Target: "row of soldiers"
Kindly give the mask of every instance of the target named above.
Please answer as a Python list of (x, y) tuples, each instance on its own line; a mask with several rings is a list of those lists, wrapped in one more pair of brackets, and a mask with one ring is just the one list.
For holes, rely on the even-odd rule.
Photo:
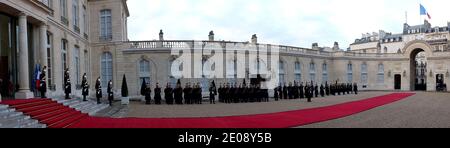
[[(190, 84), (192, 83), (186, 83), (185, 87), (183, 88), (182, 89), (181, 82), (179, 80), (175, 88), (172, 88), (170, 84), (168, 82), (165, 89), (164, 90), (164, 97), (167, 105), (168, 104), (202, 104), (203, 97), (202, 94), (202, 88), (201, 88), (199, 83), (197, 83), (193, 85)], [(152, 90), (149, 84), (147, 84), (144, 79), (142, 86), (141, 87), (141, 96), (145, 96), (145, 100), (146, 104), (150, 104), (152, 103), (152, 99), (151, 94)], [(158, 83), (157, 83), (155, 88), (154, 89), (154, 103), (157, 104), (161, 104), (162, 96), (161, 94), (162, 90)]]
[(322, 83), (320, 86), (316, 83), (315, 86), (313, 82), (312, 82), (305, 85), (294, 82), (293, 86), (291, 82), (287, 87), (286, 84), (282, 86), (281, 83), (276, 89), (275, 87), (274, 94), (275, 100), (282, 99), (300, 99), (307, 98), (309, 103), (311, 98), (316, 98), (320, 96), (323, 97), (332, 95), (336, 96), (337, 95), (353, 94), (358, 94), (358, 87), (357, 83), (352, 84), (350, 83), (340, 83), (342, 84), (337, 83), (329, 85), (327, 81), (324, 86)]
[(238, 87), (237, 84), (223, 83), (218, 89), (219, 98), (219, 102), (226, 103), (237, 103), (258, 102), (269, 102), (269, 93), (267, 89), (262, 89), (260, 85), (252, 85), (240, 84)]

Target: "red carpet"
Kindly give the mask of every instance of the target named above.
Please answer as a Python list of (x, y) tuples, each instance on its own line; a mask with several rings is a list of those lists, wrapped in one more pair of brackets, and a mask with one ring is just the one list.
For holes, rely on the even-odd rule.
[(37, 120), (41, 123), (46, 124), (50, 128), (66, 128), (84, 118), (88, 117), (88, 115), (75, 110), (58, 103), (49, 99), (35, 99), (23, 100), (17, 99), (19, 100), (10, 100), (1, 102), (1, 104), (9, 105), (11, 107), (16, 109), (17, 111), (22, 112), (26, 115), (30, 116), (32, 118)]
[(381, 96), (363, 100), (324, 107), (276, 113), (255, 115), (234, 116), (226, 117), (185, 118), (127, 118), (117, 119), (109, 118), (89, 117), (81, 119), (78, 123), (73, 124), (68, 128), (283, 128), (294, 127), (331, 120), (340, 118), (352, 115), (391, 103), (401, 100), (413, 95), (415, 93), (396, 93), (388, 95)]

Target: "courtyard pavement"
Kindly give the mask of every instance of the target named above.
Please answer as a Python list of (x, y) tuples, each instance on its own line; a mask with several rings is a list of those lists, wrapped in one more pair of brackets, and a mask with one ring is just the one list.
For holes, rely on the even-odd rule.
[[(323, 98), (315, 98), (312, 103), (307, 103), (306, 100), (283, 100), (277, 102), (273, 100), (267, 103), (252, 103), (230, 104), (217, 103), (212, 105), (205, 101), (202, 105), (146, 105), (142, 102), (133, 102), (128, 106), (121, 106), (118, 104), (114, 107), (104, 112), (98, 116), (121, 117), (154, 118), (172, 118), (195, 117), (218, 117), (225, 116), (248, 115), (271, 113), (288, 111), (328, 106), (380, 96), (386, 95), (395, 92), (385, 92), (372, 91), (368, 92), (363, 92), (358, 95), (353, 94), (342, 96), (331, 96)], [(427, 128), (439, 127), (450, 128), (450, 93), (418, 92), (414, 96), (364, 112), (354, 115), (334, 120), (303, 126), (298, 128), (407, 128), (409, 127), (418, 128), (422, 127)]]

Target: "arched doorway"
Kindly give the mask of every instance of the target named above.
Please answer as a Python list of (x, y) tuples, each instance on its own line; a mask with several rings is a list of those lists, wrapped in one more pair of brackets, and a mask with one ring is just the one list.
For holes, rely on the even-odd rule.
[(426, 91), (427, 89), (427, 59), (425, 50), (424, 50), (420, 48), (416, 48), (411, 52), (410, 57), (410, 69), (411, 73), (410, 78), (410, 82), (411, 90), (416, 91)]

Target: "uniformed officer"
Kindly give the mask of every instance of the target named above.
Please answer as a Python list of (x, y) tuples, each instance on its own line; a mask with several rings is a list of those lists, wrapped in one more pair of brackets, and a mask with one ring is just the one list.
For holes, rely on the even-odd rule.
[(318, 98), (319, 96), (319, 88), (317, 82), (314, 87), (315, 98)]
[(65, 88), (65, 99), (70, 99), (69, 96), (71, 93), (71, 84), (70, 80), (69, 71), (67, 68), (65, 71), (64, 79), (65, 79), (64, 83), (65, 85), (64, 90)]
[(320, 93), (321, 97), (325, 97), (325, 86), (324, 88), (323, 84), (321, 84), (320, 89)]
[(186, 86), (183, 90), (184, 96), (185, 104), (191, 104), (191, 96), (192, 88), (191, 88), (189, 83), (186, 83), (185, 87)]
[(150, 105), (151, 103), (151, 94), (152, 90), (151, 89), (150, 84), (147, 83), (145, 86), (144, 91), (145, 100), (147, 105)]
[(312, 100), (311, 99), (313, 94), (312, 93), (312, 83), (310, 86), (308, 83), (305, 87), (305, 91), (307, 100), (307, 102), (312, 102)]
[(325, 87), (325, 92), (326, 96), (329, 96), (330, 94), (330, 85), (329, 87), (328, 82), (326, 82)]
[(353, 87), (355, 88), (353, 89), (356, 95), (358, 94), (358, 87), (357, 82), (356, 84), (355, 82)]
[(274, 91), (274, 95), (275, 101), (278, 101), (279, 97), (278, 92), (279, 92), (279, 88), (282, 86), (279, 86), (275, 88)]
[(173, 90), (169, 83), (167, 83), (165, 90), (164, 88), (164, 92), (166, 103), (167, 104), (172, 105), (174, 102)]
[(96, 92), (97, 104), (101, 104), (101, 103), (100, 99), (102, 98), (102, 94), (101, 81), (100, 77), (98, 77), (98, 80), (97, 78), (95, 86)]
[(82, 79), (82, 84), (81, 82), (82, 88), (83, 101), (87, 101), (86, 96), (90, 95), (89, 94), (89, 86), (87, 78), (86, 73), (84, 73)]
[(283, 91), (283, 96), (284, 98), (282, 99), (288, 99), (288, 86), (287, 88), (286, 84), (284, 84)]
[(160, 103), (161, 105), (162, 96), (161, 98), (161, 93), (162, 91), (159, 85), (159, 83), (156, 83), (155, 89), (154, 90), (154, 94), (155, 104), (159, 105)]
[(210, 104), (215, 104), (215, 98), (217, 94), (217, 90), (216, 85), (214, 81), (213, 80), (209, 89), (210, 100)]
[(300, 94), (298, 95), (300, 95), (300, 99), (301, 99), (305, 98), (304, 93), (304, 86), (302, 81), (299, 87), (299, 90)]
[(40, 83), (39, 90), (41, 94), (41, 98), (46, 98), (47, 87), (46, 78), (46, 71), (47, 67), (45, 65), (40, 76)]
[(174, 92), (174, 95), (175, 103), (180, 105), (184, 103), (182, 102), (183, 98), (183, 89), (181, 85), (181, 81), (179, 79), (176, 85), (176, 87), (173, 92)]
[(114, 97), (113, 94), (114, 96), (113, 91), (113, 84), (111, 79), (108, 83), (107, 94), (108, 92), (108, 97), (109, 105), (112, 106), (112, 103), (114, 98), (112, 97)]

